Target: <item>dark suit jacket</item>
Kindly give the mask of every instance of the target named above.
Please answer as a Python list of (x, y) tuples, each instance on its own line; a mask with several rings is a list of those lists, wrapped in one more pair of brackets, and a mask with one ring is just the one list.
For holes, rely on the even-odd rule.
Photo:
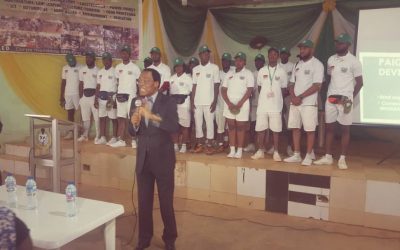
[[(136, 135), (138, 140), (136, 159), (136, 170), (138, 174), (143, 170), (145, 159), (152, 168), (162, 172), (174, 169), (176, 160), (174, 148), (171, 134), (178, 132), (179, 128), (177, 109), (176, 102), (170, 97), (159, 93), (157, 96), (152, 108), (152, 113), (159, 115), (162, 119), (158, 126), (152, 122), (150, 120), (147, 127), (143, 116), (139, 127), (137, 131), (129, 121), (129, 131), (132, 136)], [(136, 109), (135, 102), (138, 98), (134, 98), (131, 103), (131, 115)]]

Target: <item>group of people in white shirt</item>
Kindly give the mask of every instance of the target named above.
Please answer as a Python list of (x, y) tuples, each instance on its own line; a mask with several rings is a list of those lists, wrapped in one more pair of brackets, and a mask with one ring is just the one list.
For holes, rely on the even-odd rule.
[[(272, 47), (267, 52), (268, 63), (262, 54), (258, 54), (254, 59), (256, 71), (252, 72), (246, 67), (247, 58), (245, 53), (239, 52), (233, 57), (228, 53), (224, 53), (221, 58), (222, 70), (210, 61), (210, 50), (207, 45), (200, 46), (198, 53), (200, 61), (194, 57), (189, 60), (188, 67), (180, 57), (174, 59), (172, 77), (170, 68), (161, 62), (161, 50), (155, 46), (150, 52), (151, 58), (144, 59), (145, 66), (156, 70), (161, 74), (160, 93), (171, 95), (176, 101), (181, 131), (173, 136), (175, 151), (185, 153), (189, 148), (192, 126), (195, 132), (195, 142), (190, 144), (192, 153), (202, 153), (211, 154), (224, 152), (229, 141), (229, 158), (242, 158), (244, 151), (256, 151), (250, 158), (257, 160), (265, 157), (266, 145), (273, 145), (268, 151), (274, 160), (301, 164), (307, 166), (313, 164), (333, 164), (332, 145), (336, 123), (340, 125), (342, 134), (341, 153), (338, 163), (339, 169), (347, 169), (345, 158), (350, 136), (350, 126), (352, 122), (352, 101), (362, 87), (362, 74), (361, 63), (348, 51), (353, 39), (347, 34), (341, 34), (335, 39), (336, 53), (328, 59), (326, 80), (323, 64), (313, 56), (314, 44), (310, 39), (298, 43), (300, 60), (295, 63), (289, 62), (290, 52), (287, 48), (279, 49)], [(61, 103), (68, 112), (69, 119), (73, 117), (73, 112), (80, 105), (84, 130), (78, 141), (87, 141), (92, 114), (96, 129), (95, 144), (107, 144), (113, 147), (123, 147), (127, 145), (124, 135), (129, 116), (131, 100), (137, 96), (137, 80), (140, 74), (140, 68), (130, 60), (130, 47), (124, 46), (121, 50), (122, 62), (113, 68), (111, 54), (106, 52), (102, 56), (104, 68), (98, 70), (95, 64), (95, 56), (93, 52), (86, 53), (86, 66), (80, 68), (73, 55), (67, 54), (66, 58), (68, 65), (64, 66), (62, 73)], [(329, 83), (328, 96), (325, 106), (326, 140), (326, 154), (317, 161), (313, 151), (315, 136), (315, 131), (318, 124), (318, 93), (323, 82)], [(288, 134), (287, 158), (282, 158), (279, 148), (279, 141), (282, 130)], [(305, 131), (307, 144), (305, 157), (301, 158), (300, 151), (301, 128)], [(113, 135), (108, 143), (105, 136), (107, 118), (113, 122)], [(136, 146), (132, 139), (132, 147)]]

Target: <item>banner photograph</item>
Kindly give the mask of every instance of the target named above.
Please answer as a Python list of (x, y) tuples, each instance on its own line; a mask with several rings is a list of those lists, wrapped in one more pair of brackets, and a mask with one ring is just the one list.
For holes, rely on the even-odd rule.
[(99, 1), (77, 0), (47, 0), (31, 1), (9, 0), (0, 0), (0, 51), (63, 54), (70, 52), (79, 55), (90, 49), (99, 55), (106, 51), (111, 53), (114, 57), (119, 57), (119, 45), (129, 45), (132, 49), (132, 59), (137, 60), (139, 56), (139, 8), (138, 1), (132, 0), (117, 1), (105, 0)]

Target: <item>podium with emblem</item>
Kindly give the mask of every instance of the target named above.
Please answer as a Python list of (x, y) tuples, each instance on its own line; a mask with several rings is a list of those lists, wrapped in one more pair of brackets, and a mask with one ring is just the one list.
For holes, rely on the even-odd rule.
[[(61, 173), (60, 168), (64, 166), (72, 166), (74, 171), (74, 181), (77, 182), (79, 175), (78, 148), (77, 138), (78, 130), (78, 124), (68, 121), (60, 120), (48, 115), (25, 114), (30, 120), (30, 140), (29, 169), (31, 176), (35, 176), (36, 166), (41, 166), (51, 168), (52, 190), (54, 192), (60, 192), (60, 187)], [(69, 131), (73, 131), (73, 140), (62, 142), (61, 139), (61, 134)]]

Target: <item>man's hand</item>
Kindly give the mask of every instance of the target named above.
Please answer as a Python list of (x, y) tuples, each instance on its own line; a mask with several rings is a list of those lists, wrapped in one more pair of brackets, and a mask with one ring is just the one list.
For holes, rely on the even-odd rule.
[(235, 109), (235, 105), (233, 103), (229, 102), (227, 104), (229, 110)]
[(213, 113), (214, 113), (214, 112), (216, 109), (216, 101), (213, 101), (210, 107), (210, 112)]
[(149, 120), (151, 120), (157, 122), (161, 122), (161, 117), (151, 112), (149, 108), (146, 106), (142, 107), (139, 107), (139, 114), (145, 118)]
[(193, 104), (195, 103), (191, 103), (191, 110), (193, 113), (196, 108), (197, 107)]
[(94, 105), (94, 106), (97, 110), (99, 107), (99, 103), (98, 98), (95, 98)]
[(137, 108), (140, 110), (136, 110), (132, 115), (131, 118), (131, 122), (133, 126), (138, 127), (139, 127), (141, 119), (140, 108), (141, 107)]
[(295, 97), (291, 97), (291, 102), (294, 106), (298, 106), (302, 104), (302, 98), (301, 98), (297, 96), (293, 96)]
[(66, 105), (65, 99), (66, 98), (62, 97), (60, 99), (60, 106), (63, 108), (65, 108), (65, 103)]

